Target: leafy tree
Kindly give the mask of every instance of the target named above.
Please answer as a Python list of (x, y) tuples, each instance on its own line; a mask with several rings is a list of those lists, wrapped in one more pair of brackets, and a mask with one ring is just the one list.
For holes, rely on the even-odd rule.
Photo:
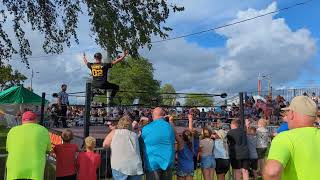
[[(101, 47), (107, 49), (110, 54), (115, 55), (117, 49), (129, 49), (132, 55), (138, 55), (137, 49), (148, 44), (150, 49), (151, 36), (157, 36), (161, 38), (166, 38), (171, 28), (164, 26), (163, 25), (171, 12), (181, 11), (185, 9), (169, 3), (165, 0), (81, 0), (4, 0), (0, 2), (0, 60), (8, 60), (15, 54), (19, 54), (23, 62), (28, 64), (27, 56), (32, 55), (29, 42), (25, 35), (26, 35), (24, 28), (26, 24), (31, 25), (32, 30), (37, 31), (44, 35), (43, 48), (45, 53), (62, 53), (65, 46), (70, 47), (72, 42), (79, 43), (77, 33), (80, 14), (87, 12), (91, 26), (92, 35)], [(8, 32), (14, 32), (14, 38), (9, 36)], [(14, 41), (18, 41), (18, 48), (13, 45)], [(11, 29), (6, 29), (6, 27), (14, 27)]]
[[(176, 102), (177, 96), (178, 95), (172, 94), (162, 94), (161, 97), (161, 105), (170, 106), (174, 106)], [(163, 93), (176, 93), (176, 91), (172, 85), (170, 84), (164, 84), (162, 88), (161, 86), (160, 93), (160, 94)]]
[(109, 73), (110, 81), (120, 86), (120, 91), (129, 91), (127, 92), (119, 92), (115, 98), (115, 102), (119, 104), (132, 104), (134, 99), (140, 98), (140, 104), (150, 104), (152, 99), (158, 99), (159, 97), (160, 82), (154, 79), (153, 73), (154, 71), (152, 64), (146, 59), (141, 57), (139, 58), (135, 58), (129, 57), (125, 62), (127, 63), (121, 63), (116, 65), (111, 69)]
[(11, 66), (9, 65), (0, 64), (0, 89), (1, 91), (8, 88), (16, 85), (20, 85), (21, 83), (22, 82), (28, 78), (16, 70), (13, 70)]
[(185, 106), (213, 106), (213, 101), (212, 97), (197, 95), (190, 94), (186, 96)]

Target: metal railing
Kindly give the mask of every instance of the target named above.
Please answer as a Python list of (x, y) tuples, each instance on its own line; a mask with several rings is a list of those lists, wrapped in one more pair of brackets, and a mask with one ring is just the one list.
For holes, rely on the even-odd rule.
[[(101, 164), (98, 170), (97, 171), (97, 180), (104, 180), (111, 179), (112, 177), (111, 166), (109, 166), (110, 160), (108, 163), (108, 158), (110, 158), (110, 151), (107, 150), (103, 148), (97, 148), (96, 147), (95, 152), (99, 154), (101, 158)], [(54, 180), (55, 178), (55, 170), (56, 160), (53, 156), (49, 155), (47, 155), (47, 161), (44, 174), (44, 180)], [(0, 179), (2, 179), (6, 180), (6, 175), (5, 164), (7, 156), (7, 154), (0, 154), (0, 167), (2, 177), (0, 176)], [(201, 170), (198, 166), (194, 173), (194, 179), (201, 180), (203, 179), (203, 175)], [(227, 176), (225, 176), (227, 180), (232, 180), (232, 170), (230, 166), (230, 169), (226, 175)], [(175, 174), (175, 172), (173, 169), (173, 175), (172, 179), (174, 180), (178, 179), (177, 178)], [(143, 180), (146, 180), (146, 176), (144, 173), (143, 178)], [(5, 160), (1, 161), (3, 158)]]

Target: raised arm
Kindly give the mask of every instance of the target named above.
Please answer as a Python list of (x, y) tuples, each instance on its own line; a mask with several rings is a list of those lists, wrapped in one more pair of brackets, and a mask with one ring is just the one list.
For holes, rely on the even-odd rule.
[(193, 114), (188, 114), (188, 127), (191, 132), (193, 132)]
[(114, 65), (124, 60), (124, 59), (127, 55), (128, 54), (128, 50), (125, 50), (124, 55), (120, 57), (112, 62), (112, 65)]
[(103, 145), (104, 148), (107, 148), (111, 146), (112, 139), (115, 133), (115, 130), (112, 130), (106, 137), (104, 140)]
[(84, 52), (83, 55), (83, 61), (86, 66), (88, 62), (86, 56)]
[(176, 142), (177, 140), (178, 150), (179, 150), (183, 149), (184, 143), (184, 142), (181, 136), (180, 137), (176, 129), (174, 122), (174, 118), (171, 116), (169, 116), (169, 122), (172, 126), (174, 130), (175, 138)]

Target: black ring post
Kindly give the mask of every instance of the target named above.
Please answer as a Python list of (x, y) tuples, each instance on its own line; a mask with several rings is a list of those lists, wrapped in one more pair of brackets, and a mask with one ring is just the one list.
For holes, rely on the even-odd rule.
[(40, 125), (42, 125), (43, 127), (44, 123), (44, 114), (45, 100), (46, 93), (44, 92), (42, 92), (41, 106), (40, 113), (41, 111), (40, 118)]
[(240, 110), (240, 117), (241, 127), (245, 130), (244, 114), (244, 110), (243, 97), (243, 92), (240, 92), (239, 95), (239, 104), (240, 108), (239, 106)]
[(90, 118), (91, 102), (91, 84), (92, 83), (88, 82), (86, 84), (86, 91), (85, 106), (85, 110), (84, 127), (84, 138), (88, 137), (89, 136), (90, 122)]

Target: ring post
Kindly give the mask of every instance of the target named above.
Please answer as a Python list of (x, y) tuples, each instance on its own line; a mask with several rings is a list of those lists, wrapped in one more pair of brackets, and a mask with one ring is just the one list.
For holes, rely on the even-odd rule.
[(244, 111), (243, 96), (243, 92), (240, 92), (239, 95), (239, 104), (240, 108), (239, 106), (240, 110), (240, 116), (241, 126), (245, 131), (244, 124), (245, 126), (244, 117)]
[(42, 125), (43, 127), (44, 123), (44, 114), (45, 100), (46, 93), (44, 92), (42, 92), (41, 106), (41, 110), (39, 111), (41, 111), (40, 118), (40, 125)]
[(110, 97), (111, 99), (111, 90), (107, 89), (106, 91), (107, 91), (106, 95), (107, 93), (107, 108), (106, 109), (108, 116), (111, 114), (111, 110), (110, 105), (111, 101)]
[(89, 136), (90, 122), (90, 118), (91, 102), (91, 82), (87, 82), (86, 85), (86, 89), (85, 106), (85, 110), (84, 127), (84, 138), (88, 137)]

